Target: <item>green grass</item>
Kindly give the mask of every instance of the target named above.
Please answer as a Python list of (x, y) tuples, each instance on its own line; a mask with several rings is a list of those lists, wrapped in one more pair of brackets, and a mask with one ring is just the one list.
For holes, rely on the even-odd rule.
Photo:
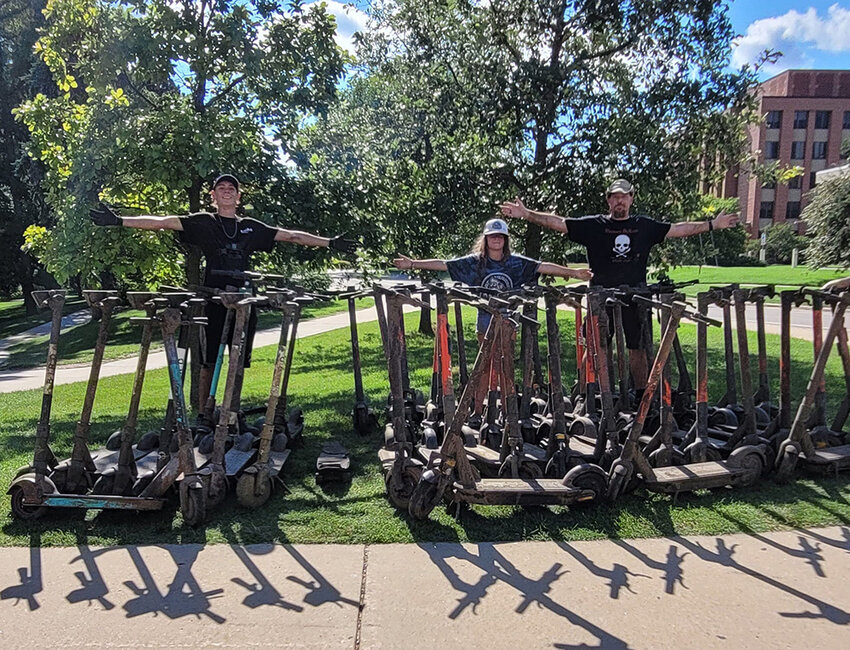
[[(114, 314), (110, 323), (108, 343), (104, 353), (104, 360), (108, 361), (137, 355), (140, 326), (131, 323), (130, 318), (144, 315), (143, 312), (128, 309)], [(67, 329), (61, 333), (59, 347), (59, 365), (91, 363), (94, 346), (98, 335), (99, 323), (92, 322)], [(41, 335), (19, 343), (8, 348), (9, 357), (3, 369), (27, 368), (44, 365), (46, 346), (49, 336)], [(306, 306), (302, 312), (302, 319), (316, 318), (347, 310), (347, 302), (335, 300), (325, 303), (319, 303), (314, 306)], [(281, 321), (277, 312), (262, 312), (258, 319), (258, 329), (277, 327)], [(358, 300), (357, 309), (369, 307), (374, 304), (372, 299)], [(161, 343), (155, 341), (151, 349), (161, 348)]]
[[(0, 499), (0, 545), (102, 545), (179, 542), (210, 543), (256, 543), (274, 541), (301, 543), (372, 543), (450, 541), (568, 540), (763, 531), (791, 527), (850, 524), (850, 478), (805, 479), (780, 487), (767, 480), (748, 490), (721, 489), (679, 496), (676, 506), (669, 497), (637, 491), (617, 503), (574, 512), (561, 507), (538, 509), (474, 506), (458, 523), (439, 507), (427, 522), (417, 522), (393, 509), (384, 496), (384, 487), (376, 452), (383, 438), (380, 431), (364, 439), (353, 432), (349, 413), (354, 403), (348, 332), (343, 329), (299, 340), (290, 389), (290, 404), (301, 406), (306, 413), (305, 448), (295, 450), (284, 471), (289, 493), (279, 489), (259, 512), (242, 510), (232, 497), (198, 530), (184, 527), (173, 503), (165, 512), (137, 515), (89, 512), (84, 520), (54, 511), (41, 520), (27, 525), (10, 518), (8, 499)], [(8, 485), (17, 467), (31, 461), (31, 449), (41, 397), (39, 390), (0, 395), (0, 486)], [(129, 375), (102, 379), (96, 403), (92, 434), (94, 447), (122, 424), (132, 380)], [(314, 482), (315, 460), (324, 440), (338, 438), (351, 450), (354, 475), (351, 485), (332, 492), (321, 491)], [(360, 327), (365, 388), (374, 406), (381, 407), (387, 392), (386, 370), (376, 325), (373, 321)], [(54, 448), (60, 457), (68, 455), (85, 385), (57, 385), (54, 400)], [(243, 404), (248, 407), (265, 401), (275, 349), (268, 347), (255, 350), (253, 366), (246, 375)], [(150, 372), (143, 394), (140, 432), (158, 426), (167, 392), (165, 370)], [(424, 389), (429, 385), (432, 339), (414, 333), (408, 342), (413, 385)], [(793, 341), (793, 395), (800, 395), (811, 367), (811, 343)], [(723, 390), (722, 332), (711, 328), (710, 389), (715, 399)], [(573, 339), (568, 314), (563, 315), (565, 381), (574, 377)], [(827, 379), (829, 389), (843, 391), (843, 377), (837, 359), (829, 364)], [(693, 358), (694, 327), (682, 326), (682, 341), (689, 359)], [(775, 395), (778, 337), (768, 336)], [(467, 309), (467, 338), (472, 359), (472, 313)], [(408, 315), (408, 331), (414, 331), (418, 313)]]
[[(818, 288), (828, 281), (846, 276), (849, 272), (826, 269), (814, 270), (804, 266), (793, 268), (789, 265), (774, 265), (765, 267), (747, 267), (681, 266), (670, 270), (670, 277), (677, 282), (693, 280), (699, 280), (699, 284), (683, 288), (683, 292), (689, 296), (693, 296), (713, 285), (727, 285), (733, 283), (739, 283), (743, 285), (776, 285), (777, 292), (785, 289), (794, 288), (804, 285)], [(778, 296), (768, 301), (779, 302)]]
[[(9, 337), (46, 322), (50, 319), (49, 311), (40, 311), (34, 315), (27, 317), (22, 298), (14, 300), (0, 302), (0, 339)], [(85, 300), (73, 296), (68, 296), (63, 311), (64, 316), (86, 307)]]

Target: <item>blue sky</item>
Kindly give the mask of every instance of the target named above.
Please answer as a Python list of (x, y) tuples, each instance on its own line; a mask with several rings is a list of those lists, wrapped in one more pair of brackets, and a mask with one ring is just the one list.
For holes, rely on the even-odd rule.
[(761, 78), (767, 78), (789, 68), (836, 69), (850, 69), (850, 1), (803, 0), (796, 2), (785, 0), (774, 0), (768, 3), (757, 0), (731, 0), (729, 7), (729, 16), (736, 31), (742, 35), (733, 49), (732, 62), (736, 67), (745, 63), (753, 63), (764, 48), (784, 52), (775, 65), (764, 67)]
[[(850, 0), (773, 0), (769, 3), (762, 0), (729, 0), (729, 15), (736, 32), (741, 35), (732, 50), (732, 63), (735, 67), (756, 61), (760, 52), (766, 49), (782, 51), (783, 55), (776, 64), (764, 67), (760, 76), (764, 79), (790, 68), (850, 69)], [(356, 0), (352, 3), (338, 0), (325, 0), (329, 11), (337, 16), (338, 33), (337, 40), (344, 47), (352, 49), (351, 33), (366, 28), (366, 16), (357, 7), (367, 7), (370, 0)]]

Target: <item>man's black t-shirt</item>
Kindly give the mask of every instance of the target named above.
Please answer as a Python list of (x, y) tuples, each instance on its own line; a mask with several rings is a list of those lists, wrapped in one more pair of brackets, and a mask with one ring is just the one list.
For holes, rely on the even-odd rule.
[(232, 283), (225, 278), (211, 275), (210, 270), (220, 270), (243, 271), (248, 270), (250, 255), (257, 251), (271, 251), (274, 246), (277, 230), (261, 222), (251, 218), (223, 218), (218, 215), (203, 212), (180, 218), (183, 231), (179, 234), (183, 242), (200, 246), (206, 260), (206, 267), (204, 285), (221, 289)]
[(593, 277), (590, 283), (592, 286), (615, 287), (622, 285), (634, 286), (646, 282), (647, 266), (650, 251), (653, 246), (663, 241), (669, 231), (671, 224), (643, 216), (632, 216), (624, 220), (614, 220), (608, 215), (596, 215), (577, 218), (565, 218), (569, 239), (586, 247), (588, 261)]

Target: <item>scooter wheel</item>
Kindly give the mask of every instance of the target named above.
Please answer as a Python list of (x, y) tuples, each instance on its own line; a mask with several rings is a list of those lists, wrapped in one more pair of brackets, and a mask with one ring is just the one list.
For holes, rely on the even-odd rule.
[(11, 506), (12, 515), (17, 519), (24, 521), (31, 521), (40, 518), (47, 509), (43, 506), (32, 506), (24, 504), (24, 490), (20, 485), (16, 485), (10, 490)]
[(577, 502), (571, 505), (572, 508), (584, 508), (595, 504), (606, 497), (608, 486), (608, 482), (605, 477), (597, 471), (582, 471), (576, 476), (571, 478), (568, 485), (582, 490), (591, 490), (594, 494), (593, 498)]
[(258, 430), (262, 430), (265, 424), (266, 419), (265, 416), (259, 416), (255, 421), (253, 426)]
[(752, 451), (742, 454), (736, 456), (736, 450), (730, 454), (729, 462), (736, 467), (750, 472), (749, 477), (739, 485), (746, 487), (754, 485), (761, 477), (764, 471), (765, 462), (761, 455), (756, 451)]
[(519, 477), (525, 479), (537, 479), (543, 477), (543, 471), (540, 466), (533, 462), (524, 462), (520, 464), (519, 473)]
[(236, 486), (236, 494), (238, 503), (243, 507), (255, 509), (264, 505), (270, 498), (272, 491), (272, 480), (268, 477), (258, 483), (259, 474), (246, 474), (241, 475), (237, 481)]
[(273, 437), (271, 444), (271, 451), (276, 452), (282, 452), (287, 449), (288, 445), (288, 436), (284, 433), (279, 433)]
[(121, 444), (121, 431), (119, 430), (112, 433), (108, 438), (105, 446), (107, 450), (112, 451), (119, 451)]
[(394, 474), (394, 467), (391, 467), (387, 473), (385, 479), (386, 490), (389, 501), (399, 510), (408, 511), (410, 497), (418, 482), (421, 472), (421, 468), (410, 465), (404, 469), (401, 477), (399, 477), (397, 486)]
[(253, 447), (254, 442), (256, 438), (253, 434), (247, 432), (241, 434), (236, 440), (234, 444), (234, 448), (238, 451), (245, 452), (250, 451)]
[(201, 487), (190, 488), (184, 480), (180, 487), (180, 503), (182, 516), (186, 525), (194, 527), (202, 523), (206, 516), (206, 499), (205, 490)]
[(200, 441), (197, 446), (199, 452), (206, 455), (212, 453), (214, 445), (214, 434), (206, 434)]
[(607, 492), (607, 497), (610, 502), (614, 501), (625, 493), (633, 471), (632, 467), (628, 464), (620, 461), (614, 463), (609, 473)]
[(92, 487), (92, 494), (99, 495), (109, 495), (113, 494), (115, 481), (114, 480), (114, 474), (108, 475), (100, 475)]
[(780, 483), (786, 483), (790, 481), (793, 476), (799, 454), (799, 449), (792, 443), (785, 441), (780, 447), (777, 458), (776, 469), (774, 476), (776, 481)]
[(159, 433), (155, 431), (149, 431), (141, 436), (136, 446), (139, 451), (150, 451), (159, 447)]
[(426, 470), (421, 476), (410, 496), (408, 506), (408, 512), (412, 518), (421, 521), (427, 519), (432, 511), (439, 503), (442, 497), (441, 491), (439, 489), (439, 480), (433, 470)]

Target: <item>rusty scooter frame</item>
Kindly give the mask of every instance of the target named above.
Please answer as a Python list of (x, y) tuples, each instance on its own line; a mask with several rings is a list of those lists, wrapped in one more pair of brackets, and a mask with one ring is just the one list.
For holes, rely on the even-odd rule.
[[(450, 489), (454, 503), (530, 505), (549, 505), (553, 504), (576, 505), (589, 503), (601, 497), (605, 489), (605, 473), (598, 467), (580, 465), (570, 470), (563, 479), (525, 478), (508, 478), (482, 479), (468, 458), (462, 431), (464, 417), (472, 405), (475, 384), (488, 373), (494, 356), (501, 355), (502, 374), (510, 370), (510, 361), (506, 362), (505, 350), (500, 351), (494, 346), (497, 341), (511, 340), (510, 332), (500, 332), (506, 321), (500, 310), (505, 307), (492, 298), (486, 305), (492, 316), (488, 329), (480, 348), (468, 382), (464, 389), (454, 417), (448, 427), (443, 445), (439, 454), (433, 454), (410, 497), (408, 512), (414, 519), (425, 520)], [(502, 393), (506, 411), (506, 438), (521, 440), (517, 418), (516, 393), (509, 390)], [(484, 300), (477, 305), (484, 308)]]
[[(685, 491), (729, 485), (749, 486), (757, 481), (767, 466), (764, 445), (739, 447), (732, 452), (726, 461), (695, 463), (654, 469), (638, 444), (653, 397), (660, 384), (663, 369), (669, 357), (680, 321), (684, 317), (709, 325), (721, 324), (697, 312), (690, 311), (684, 303), (676, 301), (669, 305), (637, 295), (636, 299), (658, 308), (669, 310), (669, 316), (650, 373), (649, 380), (632, 427), (629, 431), (620, 457), (614, 463), (609, 471), (608, 498), (613, 501), (625, 493), (636, 476), (640, 478), (642, 485), (651, 491), (676, 494)], [(698, 384), (703, 383), (706, 378), (701, 376)]]

